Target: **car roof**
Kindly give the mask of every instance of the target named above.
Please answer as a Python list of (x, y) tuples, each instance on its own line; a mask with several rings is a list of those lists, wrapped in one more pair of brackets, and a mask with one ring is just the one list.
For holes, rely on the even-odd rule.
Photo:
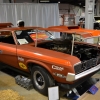
[(63, 32), (67, 34), (67, 33), (72, 34), (80, 35), (85, 38), (89, 37), (98, 36), (100, 35), (100, 31), (99, 30), (95, 30), (81, 29), (70, 29), (70, 30), (65, 27), (61, 28), (55, 28), (49, 27), (47, 28), (39, 28), (39, 30), (49, 31), (56, 32)]
[[(78, 27), (76, 29), (72, 29), (72, 27), (77, 27), (75, 26), (51, 26), (47, 28), (44, 28), (36, 26), (27, 26), (25, 27), (14, 27), (4, 28), (0, 29), (0, 31), (16, 31), (20, 30), (33, 29), (42, 30), (47, 31), (58, 32), (62, 32), (71, 34), (75, 34), (83, 36), (84, 38), (88, 37), (99, 36), (100, 34), (100, 30), (95, 30), (83, 29), (79, 27), (79, 29), (77, 29)], [(70, 29), (67, 28), (70, 27)]]
[(12, 23), (0, 23), (0, 29), (10, 27), (14, 26), (13, 25)]
[(67, 26), (64, 25), (60, 26), (51, 26), (47, 28), (58, 29), (80, 29), (82, 27), (75, 25), (69, 25)]
[(65, 32), (70, 30), (71, 29), (81, 29), (81, 27), (76, 25), (71, 26), (73, 25), (69, 26), (51, 26), (47, 28), (39, 28), (39, 30), (51, 31), (58, 32)]
[(88, 29), (72, 29), (70, 30), (74, 31), (78, 33), (78, 32), (82, 33), (80, 32), (84, 33), (82, 32), (87, 33), (91, 33), (92, 36), (96, 36), (95, 37), (100, 35), (100, 30), (96, 30)]
[(9, 26), (14, 25), (11, 23), (0, 23), (0, 26), (6, 26), (4, 25)]
[(0, 29), (0, 31), (16, 31), (20, 30), (33, 29), (37, 29), (42, 27), (35, 26), (31, 26), (29, 27), (12, 27), (4, 28)]

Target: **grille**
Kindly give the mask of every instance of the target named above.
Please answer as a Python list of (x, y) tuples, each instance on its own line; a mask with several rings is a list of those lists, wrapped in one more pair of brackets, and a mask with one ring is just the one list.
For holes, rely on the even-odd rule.
[[(96, 66), (97, 64), (97, 58), (92, 58), (92, 59), (85, 61), (80, 64), (74, 66), (75, 72), (77, 74), (89, 69)], [(100, 62), (100, 57), (99, 60)]]
[(100, 55), (97, 60), (97, 64), (100, 64)]

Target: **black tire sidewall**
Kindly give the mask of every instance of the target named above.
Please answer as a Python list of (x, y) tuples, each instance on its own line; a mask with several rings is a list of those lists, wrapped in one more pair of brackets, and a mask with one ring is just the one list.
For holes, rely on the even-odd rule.
[[(47, 73), (43, 68), (36, 66), (32, 68), (32, 72), (31, 76), (32, 76), (33, 87), (42, 94), (47, 95), (48, 95), (48, 87), (50, 87), (49, 77)], [(44, 77), (45, 85), (43, 89), (39, 89), (36, 84), (34, 80), (34, 77), (33, 76), (35, 71), (39, 71), (42, 75)]]

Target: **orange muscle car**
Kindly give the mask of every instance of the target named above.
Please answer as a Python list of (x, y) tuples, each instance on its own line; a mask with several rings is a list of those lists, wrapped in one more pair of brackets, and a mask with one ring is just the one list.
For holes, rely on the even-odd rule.
[[(74, 33), (76, 33), (76, 37), (75, 40), (78, 40), (78, 41), (84, 41), (84, 42), (88, 42), (88, 43), (96, 44), (97, 43), (97, 41), (100, 42), (100, 39), (99, 39), (100, 38), (100, 30), (85, 29), (78, 26), (51, 26), (47, 28), (51, 29), (51, 30), (60, 30), (61, 31), (62, 30), (62, 31), (66, 29), (67, 30), (73, 31)], [(81, 35), (82, 36), (78, 35), (78, 33), (83, 33), (86, 34), (86, 33), (91, 33), (87, 35), (84, 35), (84, 36)], [(65, 37), (66, 36), (66, 34), (62, 34), (62, 32), (60, 32), (61, 38), (62, 36)], [(99, 40), (99, 41), (98, 40)], [(100, 43), (99, 44), (100, 44)]]
[(11, 27), (14, 25), (11, 23), (0, 23), (0, 30), (2, 28)]
[[(48, 88), (57, 84), (58, 85), (66, 90), (68, 89), (69, 90), (75, 87), (83, 82), (89, 78), (100, 69), (100, 59), (99, 48), (97, 48), (97, 45), (92, 45), (94, 44), (87, 43), (80, 41), (74, 41), (76, 37), (75, 35), (86, 36), (90, 35), (90, 33), (85, 33), (87, 34), (81, 33), (75, 33), (74, 31), (63, 29), (40, 28), (34, 27), (19, 27), (8, 28), (0, 29), (0, 62), (4, 63), (11, 66), (12, 68), (20, 70), (20, 71), (28, 73), (31, 77), (34, 86), (36, 90), (45, 95), (49, 94), (48, 93)], [(66, 36), (66, 38), (51, 38), (52, 32), (63, 32)], [(35, 35), (36, 39), (34, 40), (29, 36), (35, 33)], [(39, 39), (40, 38), (46, 37), (45, 38), (38, 41), (38, 33), (42, 33), (42, 36), (39, 35)]]

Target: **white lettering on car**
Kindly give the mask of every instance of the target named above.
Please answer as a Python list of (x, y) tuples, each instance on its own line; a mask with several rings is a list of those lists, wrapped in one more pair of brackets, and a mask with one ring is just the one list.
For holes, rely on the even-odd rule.
[(63, 71), (65, 69), (63, 67), (55, 66), (57, 65), (52, 65), (52, 69), (59, 70), (59, 71)]
[(24, 58), (20, 57), (18, 57), (19, 62), (20, 61), (23, 61), (24, 63)]

